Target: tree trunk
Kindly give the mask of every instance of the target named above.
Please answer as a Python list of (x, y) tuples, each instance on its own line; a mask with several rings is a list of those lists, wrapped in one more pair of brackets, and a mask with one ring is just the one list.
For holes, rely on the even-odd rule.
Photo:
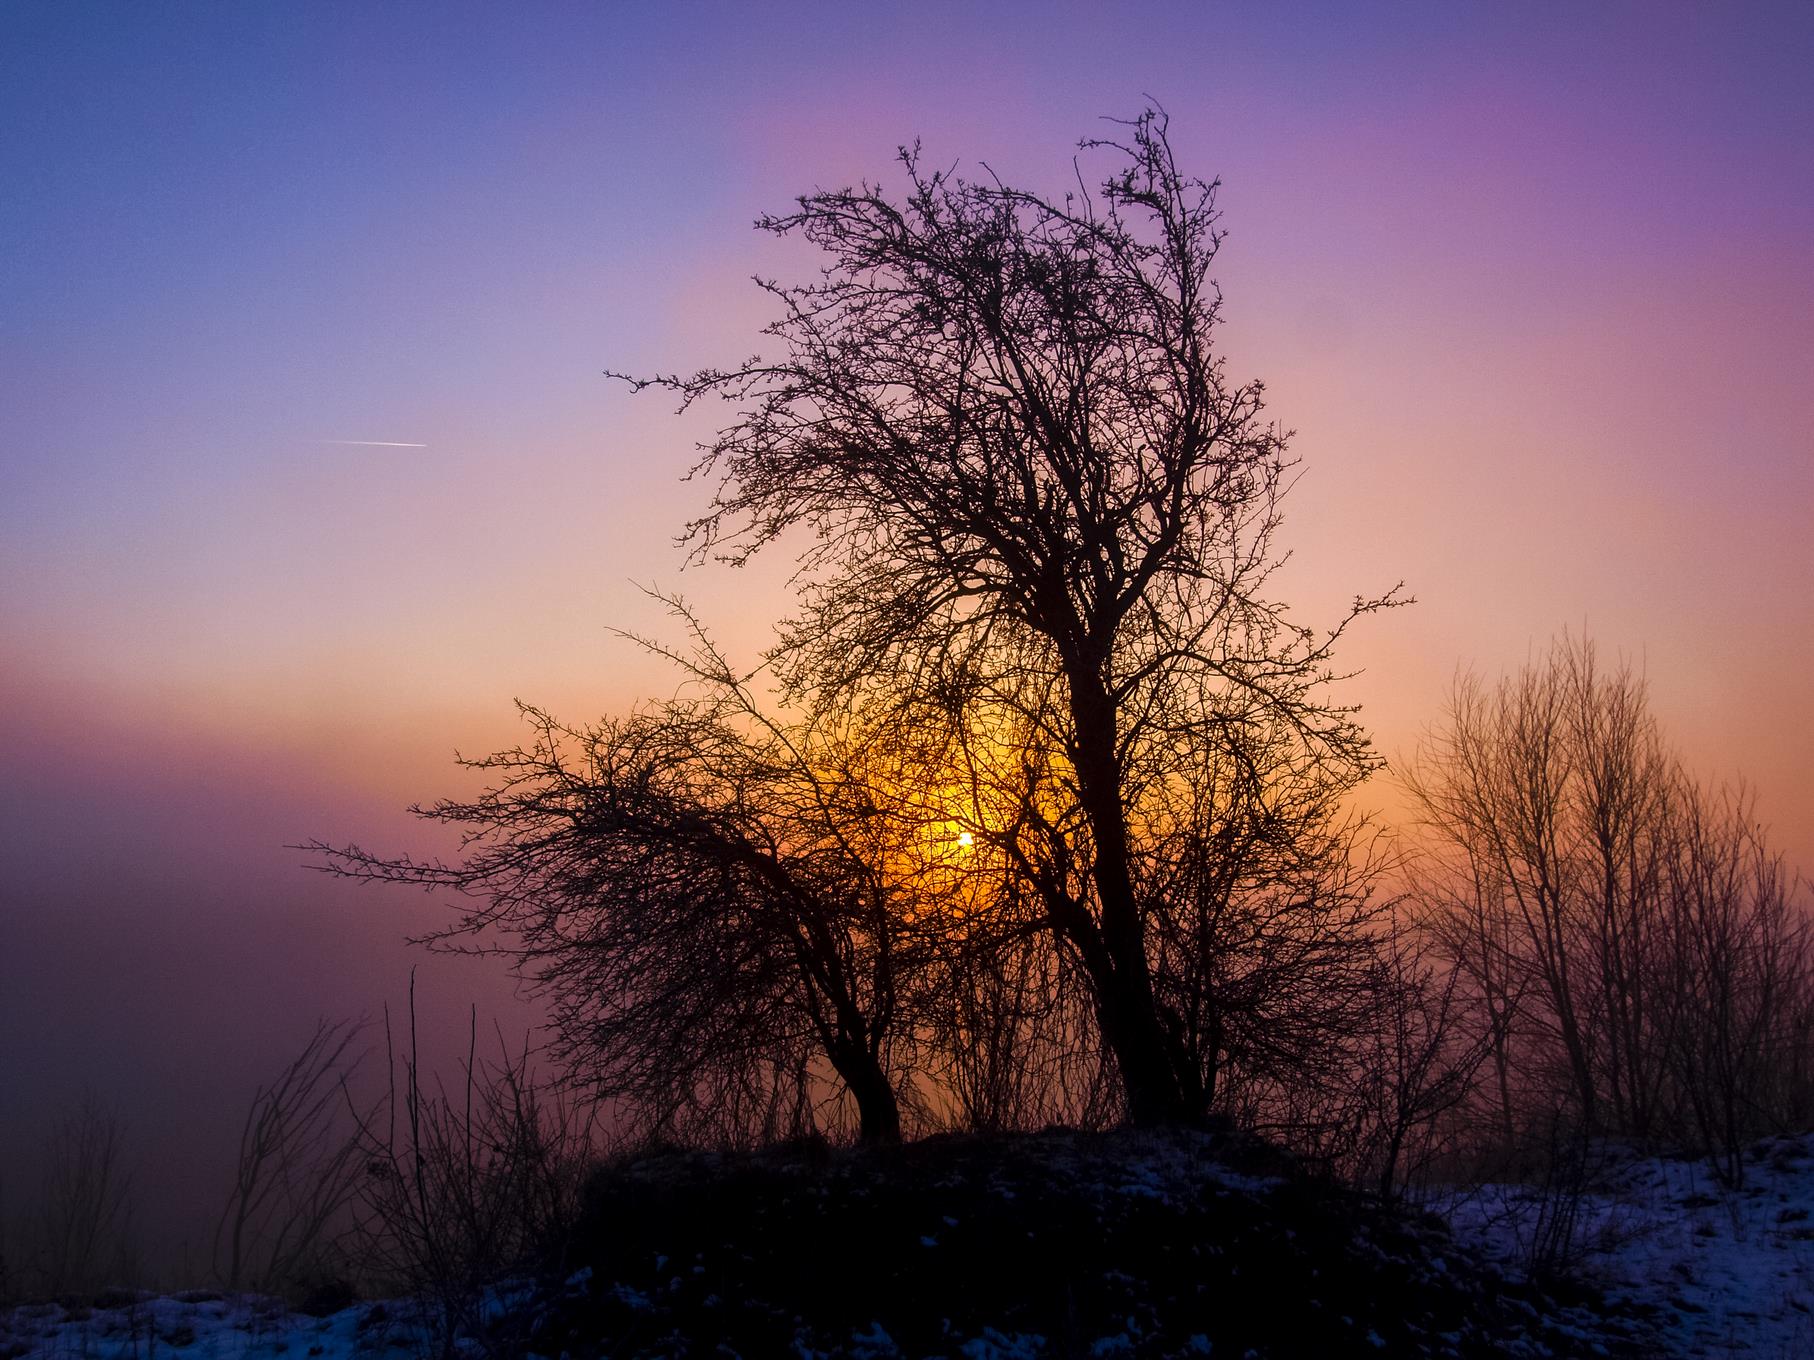
[(1129, 1121), (1135, 1127), (1162, 1127), (1189, 1123), (1199, 1113), (1189, 1107), (1168, 1054), (1167, 1040), (1158, 1020), (1148, 977), (1142, 965), (1136, 978), (1119, 968), (1095, 978), (1099, 1018), (1104, 1040), (1114, 1055), (1122, 1079)]
[(892, 1145), (901, 1142), (901, 1126), (898, 1102), (893, 1086), (876, 1057), (864, 1046), (849, 1046), (831, 1054), (833, 1065), (856, 1101), (859, 1118), (859, 1141), (866, 1145)]
[(1114, 707), (1108, 694), (1095, 675), (1071, 676), (1071, 703), (1076, 741), (1075, 765), (1081, 799), (1096, 849), (1093, 870), (1100, 915), (1096, 930), (1100, 949), (1081, 951), (1093, 981), (1104, 1040), (1114, 1054), (1122, 1079), (1130, 1122), (1142, 1127), (1187, 1123), (1201, 1112), (1191, 1109), (1157, 1009), (1128, 853), (1128, 833), (1121, 797)]

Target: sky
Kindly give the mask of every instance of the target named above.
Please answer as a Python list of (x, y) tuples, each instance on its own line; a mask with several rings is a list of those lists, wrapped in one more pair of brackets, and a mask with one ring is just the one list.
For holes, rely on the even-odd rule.
[(512, 743), (518, 697), (580, 722), (671, 691), (674, 678), (611, 631), (665, 628), (639, 585), (681, 590), (735, 654), (752, 656), (788, 605), (786, 560), (688, 569), (674, 536), (708, 493), (683, 477), (708, 424), (603, 373), (681, 371), (747, 356), (769, 314), (750, 276), (804, 277), (813, 257), (749, 229), (800, 192), (890, 176), (896, 146), (919, 138), (930, 161), (1062, 192), (1076, 142), (1157, 98), (1187, 171), (1222, 178), (1224, 346), (1232, 374), (1261, 378), (1303, 464), (1286, 512), (1287, 594), (1306, 623), (1403, 580), (1417, 605), (1364, 621), (1343, 656), (1359, 673), (1346, 686), (1389, 757), (1411, 753), (1458, 669), (1514, 671), (1566, 627), (1643, 668), (1659, 716), (1697, 771), (1751, 781), (1778, 846), (1814, 870), (1814, 723), (1814, 157), (1814, 10), (1786, 5), (901, 5), (15, 4), (0, 9), (0, 1065), (0, 1157), (26, 1147), (84, 1090), (127, 1112), (148, 1162), (199, 1184), (237, 1133), (234, 1112), (322, 1017), (400, 1006), (413, 968), (430, 1029), (463, 1035), (470, 1007), (514, 1034), (536, 1014), (493, 963), (436, 959), (404, 944), (443, 908), (319, 877), (289, 845), (315, 837), (397, 851), (443, 846), (405, 807), (466, 788), (451, 759)]

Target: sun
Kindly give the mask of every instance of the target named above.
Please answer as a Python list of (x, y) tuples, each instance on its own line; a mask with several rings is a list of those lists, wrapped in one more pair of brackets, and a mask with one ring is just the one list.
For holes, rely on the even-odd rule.
[(975, 843), (975, 837), (969, 830), (960, 831), (956, 839), (956, 843), (959, 848), (967, 850), (973, 848)]

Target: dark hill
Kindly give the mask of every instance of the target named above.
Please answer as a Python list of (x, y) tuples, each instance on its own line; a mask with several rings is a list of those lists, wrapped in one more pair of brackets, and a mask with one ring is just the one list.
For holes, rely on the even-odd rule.
[(1057, 1131), (1013, 1138), (935, 1138), (894, 1149), (833, 1152), (809, 1145), (737, 1156), (673, 1151), (621, 1162), (593, 1178), (565, 1289), (516, 1314), (520, 1342), (540, 1354), (632, 1356), (1234, 1356), (1655, 1356), (1661, 1349), (1646, 1318), (1616, 1312), (1584, 1285), (1510, 1280), (1452, 1240), (1441, 1221), (1367, 1198), (1303, 1173), (1253, 1141), (1205, 1134), (1088, 1135)]

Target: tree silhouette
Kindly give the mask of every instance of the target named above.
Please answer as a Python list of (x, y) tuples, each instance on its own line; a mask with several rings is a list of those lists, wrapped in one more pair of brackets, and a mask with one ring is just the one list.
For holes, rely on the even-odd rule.
[(471, 764), (495, 781), (481, 797), (421, 809), (464, 830), (464, 856), (449, 865), (315, 846), (341, 874), (454, 890), (475, 902), (437, 942), (499, 948), (551, 994), (564, 1055), (652, 1127), (746, 1136), (809, 1130), (826, 1085), (854, 1104), (862, 1138), (897, 1139), (907, 1095), (929, 1126), (1123, 1114), (1139, 1125), (1200, 1119), (1236, 1078), (1247, 1108), (1342, 1055), (1326, 1038), (1353, 1025), (1373, 986), (1371, 865), (1343, 799), (1378, 763), (1352, 712), (1327, 698), (1333, 646), (1351, 620), (1396, 598), (1361, 599), (1324, 634), (1297, 626), (1268, 594), (1290, 461), (1256, 384), (1231, 384), (1211, 343), (1221, 299), (1207, 272), (1218, 247), (1214, 186), (1176, 170), (1162, 113), (1146, 111), (1116, 140), (1083, 143), (1122, 162), (1099, 189), (1053, 201), (1024, 190), (922, 171), (917, 151), (901, 153), (910, 192), (899, 206), (875, 186), (810, 195), (764, 228), (803, 236), (829, 257), (817, 283), (766, 286), (783, 313), (767, 330), (779, 357), (691, 375), (625, 380), (740, 407), (696, 469), (717, 484), (711, 506), (685, 533), (698, 555), (740, 562), (799, 526), (817, 533), (801, 564), (801, 605), (756, 673), (736, 672), (682, 607), (695, 650), (668, 654), (692, 681), (686, 696), (583, 730), (527, 708), (533, 741)]
[[(909, 193), (897, 204), (875, 185), (811, 194), (759, 226), (809, 241), (828, 257), (816, 283), (763, 283), (782, 311), (767, 331), (781, 353), (730, 369), (628, 381), (740, 407), (695, 469), (718, 484), (712, 507), (687, 532), (698, 554), (740, 562), (799, 525), (817, 534), (802, 560), (804, 601), (773, 655), (787, 698), (821, 714), (862, 704), (962, 732), (1002, 788), (1024, 779), (1003, 820), (977, 829), (1015, 867), (1046, 931), (1089, 981), (1102, 1038), (1118, 1066), (1131, 1119), (1152, 1124), (1200, 1116), (1213, 1092), (1213, 1014), (1190, 1014), (1190, 997), (1215, 1007), (1198, 980), (1170, 986), (1168, 959), (1197, 972), (1223, 942), (1199, 930), (1183, 953), (1163, 942), (1192, 937), (1193, 893), (1176, 891), (1188, 860), (1193, 884), (1242, 884), (1246, 867), (1292, 863), (1263, 886), (1290, 909), (1315, 900), (1342, 856), (1326, 852), (1334, 803), (1377, 763), (1351, 712), (1326, 698), (1332, 647), (1352, 618), (1395, 601), (1361, 598), (1323, 634), (1298, 627), (1266, 592), (1282, 556), (1274, 541), (1290, 467), (1283, 433), (1265, 418), (1260, 383), (1232, 384), (1212, 343), (1222, 299), (1208, 272), (1218, 247), (1216, 187), (1177, 170), (1163, 113), (1149, 108), (1116, 139), (1083, 142), (1121, 161), (1095, 194), (1080, 186), (1062, 198), (924, 169), (917, 148), (901, 152)], [(1203, 767), (1219, 761), (1263, 784), (1281, 774), (1300, 790), (1295, 815), (1260, 791), (1242, 805), (1258, 819), (1233, 836), (1222, 808), (1192, 822), (1171, 812)], [(1313, 829), (1326, 849), (1297, 859), (1291, 847)]]
[(603, 1096), (626, 1101), (629, 1114), (656, 1132), (780, 1138), (816, 1129), (812, 1108), (827, 1074), (853, 1099), (863, 1140), (892, 1143), (902, 1132), (893, 1052), (901, 993), (922, 956), (910, 918), (929, 898), (929, 861), (912, 844), (927, 820), (900, 744), (864, 730), (858, 713), (785, 723), (765, 710), (749, 685), (695, 626), (696, 652), (667, 654), (691, 677), (691, 695), (581, 730), (524, 706), (533, 739), (512, 750), (463, 763), (492, 777), (491, 787), (471, 801), (443, 800), (417, 812), (462, 829), (464, 855), (455, 863), (377, 856), (359, 847), (309, 846), (339, 875), (457, 892), (474, 904), (428, 943), (503, 953), (552, 1000), (558, 1053)]
[(1804, 1085), (1814, 941), (1797, 879), (1770, 847), (1746, 790), (1706, 786), (1685, 771), (1649, 708), (1645, 684), (1627, 663), (1606, 667), (1589, 640), (1563, 636), (1545, 656), (1490, 688), (1473, 675), (1458, 679), (1447, 714), (1404, 777), (1427, 833), (1418, 886), (1424, 926), (1461, 981), (1468, 1022), (1492, 1056), (1500, 1142), (1515, 1145), (1522, 1120), (1547, 1115), (1587, 1136), (1610, 1133), (1644, 1144), (1707, 1148), (1720, 1175), (1736, 1182), (1743, 1173), (1741, 1150), (1760, 1133), (1797, 1128)]

